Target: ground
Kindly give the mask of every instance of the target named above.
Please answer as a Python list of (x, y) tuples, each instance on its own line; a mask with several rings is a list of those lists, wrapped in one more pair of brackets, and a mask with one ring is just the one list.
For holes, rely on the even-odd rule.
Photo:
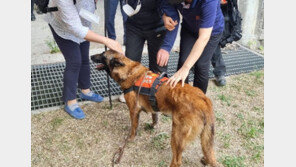
[[(61, 109), (53, 111), (32, 115), (31, 122), (31, 154), (32, 166), (111, 166), (111, 160), (114, 153), (124, 143), (124, 138), (128, 135), (130, 126), (129, 112), (125, 104), (118, 102), (113, 102), (113, 109), (109, 109), (109, 103), (104, 102), (102, 103), (92, 103), (84, 104), (82, 107), (86, 114), (86, 118), (82, 120), (76, 120), (71, 117)], [(212, 100), (216, 117), (215, 147), (217, 159), (221, 166), (230, 167), (241, 167), (246, 166), (259, 167), (264, 166), (264, 71), (256, 71), (251, 73), (227, 77), (227, 86), (223, 87), (218, 87), (210, 80), (207, 96)], [(161, 167), (168, 166), (171, 160), (172, 155), (170, 145), (171, 123), (171, 117), (159, 114), (159, 123), (155, 129), (151, 129), (148, 124), (152, 122), (151, 115), (142, 112), (140, 118), (140, 123), (135, 141), (126, 146), (121, 162), (118, 166), (125, 167), (130, 166)], [(196, 166), (203, 166), (200, 162), (202, 155), (199, 138), (187, 147), (183, 154), (183, 166), (189, 167)]]

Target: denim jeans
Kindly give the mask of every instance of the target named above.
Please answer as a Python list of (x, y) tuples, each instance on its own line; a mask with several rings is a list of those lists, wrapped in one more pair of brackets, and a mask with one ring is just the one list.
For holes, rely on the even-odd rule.
[(127, 19), (127, 15), (125, 13), (122, 8), (122, 0), (106, 0), (103, 2), (107, 3), (105, 5), (105, 16), (107, 33), (109, 38), (116, 40), (116, 35), (114, 22), (115, 18), (116, 10), (117, 10), (118, 2), (120, 2), (120, 6), (123, 20), (124, 34), (124, 42), (126, 41), (125, 32), (126, 32), (125, 23)]

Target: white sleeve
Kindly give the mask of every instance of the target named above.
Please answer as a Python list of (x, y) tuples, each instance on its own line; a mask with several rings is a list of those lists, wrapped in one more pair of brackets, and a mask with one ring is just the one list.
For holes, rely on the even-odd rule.
[(89, 29), (89, 28), (82, 25), (81, 20), (76, 7), (73, 2), (73, 0), (56, 0), (56, 2), (58, 9), (59, 16), (61, 20), (65, 25), (67, 30), (77, 37), (84, 39)]

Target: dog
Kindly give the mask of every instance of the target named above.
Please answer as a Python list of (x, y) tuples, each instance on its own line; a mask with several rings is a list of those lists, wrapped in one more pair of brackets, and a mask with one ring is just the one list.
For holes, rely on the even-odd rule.
[[(155, 95), (158, 107), (161, 112), (165, 114), (172, 114), (172, 125), (171, 146), (173, 155), (170, 167), (179, 167), (182, 163), (182, 153), (185, 147), (198, 136), (200, 136), (202, 149), (204, 156), (201, 161), (205, 165), (209, 165), (215, 167), (218, 165), (215, 157), (214, 148), (214, 135), (215, 131), (214, 129), (215, 117), (213, 111), (211, 102), (200, 89), (187, 84), (185, 84), (183, 88), (180, 81), (174, 88), (164, 83), (158, 89)], [(96, 63), (100, 63), (97, 67), (98, 70), (106, 70), (109, 75), (119, 84), (122, 90), (125, 90), (133, 86), (138, 79), (150, 72), (148, 68), (135, 61), (129, 59), (123, 55), (113, 50), (108, 50), (108, 51), (91, 56), (91, 60)], [(152, 113), (153, 127), (157, 124), (157, 115), (150, 103), (148, 95), (139, 95), (137, 91), (133, 90), (124, 95), (126, 102), (130, 112), (131, 128), (129, 140), (133, 141), (136, 135), (136, 131), (139, 123), (139, 115), (141, 111), (149, 112)]]

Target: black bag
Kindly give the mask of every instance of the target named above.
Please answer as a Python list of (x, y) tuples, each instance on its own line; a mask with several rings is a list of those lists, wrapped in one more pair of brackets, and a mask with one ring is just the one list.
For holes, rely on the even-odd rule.
[(241, 14), (238, 9), (237, 0), (228, 0), (227, 4), (221, 6), (222, 11), (225, 19), (225, 23), (223, 35), (221, 39), (220, 44), (221, 48), (226, 47), (224, 46), (228, 43), (232, 43), (233, 41), (237, 41), (241, 39), (242, 37), (242, 28), (241, 30), (242, 23), (242, 19)]
[[(58, 8), (56, 7), (48, 7), (49, 0), (35, 0), (35, 4), (37, 5), (39, 10), (41, 13), (41, 14), (44, 13), (58, 11)], [(76, 0), (73, 0), (74, 4), (76, 4)]]

